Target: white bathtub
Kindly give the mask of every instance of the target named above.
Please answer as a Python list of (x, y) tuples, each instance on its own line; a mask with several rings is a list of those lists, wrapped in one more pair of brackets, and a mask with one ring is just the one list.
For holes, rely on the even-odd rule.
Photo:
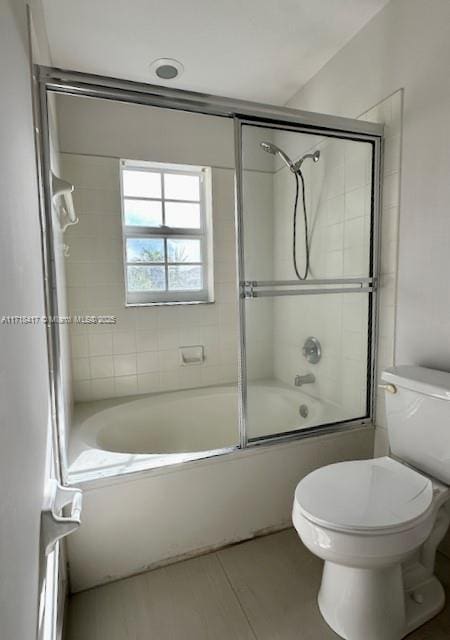
[[(365, 427), (322, 434), (300, 441), (278, 442), (270, 446), (256, 446), (241, 450), (230, 449), (229, 454), (211, 458), (215, 451), (161, 453), (176, 436), (179, 451), (180, 435), (185, 438), (183, 448), (210, 446), (237, 442), (237, 393), (235, 385), (82, 403), (76, 406), (74, 426), (71, 433), (71, 462), (68, 481), (83, 488), (83, 523), (79, 530), (68, 538), (67, 544), (72, 590), (78, 591), (154, 568), (169, 561), (178, 560), (289, 525), (293, 493), (298, 480), (318, 467), (344, 460), (371, 457), (373, 449), (373, 430)], [(287, 424), (296, 429), (339, 419), (335, 408), (309, 397), (305, 392), (268, 381), (248, 388), (250, 436), (273, 432)], [(309, 416), (303, 419), (298, 412), (301, 403), (309, 407)], [(157, 421), (156, 415), (165, 423), (165, 433)]]
[(114, 452), (142, 454), (163, 454), (182, 453), (227, 448), (237, 445), (238, 439), (238, 398), (236, 388), (231, 386), (224, 386), (194, 390), (148, 395), (129, 401), (123, 399), (121, 404), (99, 411), (85, 420), (82, 429), (82, 436), (86, 442), (101, 449)]
[[(78, 475), (88, 473), (88, 480), (98, 475), (114, 475), (138, 468), (162, 466), (199, 458), (233, 448), (239, 443), (238, 394), (236, 386), (230, 385), (145, 395), (137, 397), (106, 400), (79, 404), (76, 408), (70, 455), (71, 463), (70, 472), (71, 480), (76, 482)], [(286, 387), (277, 383), (269, 382), (248, 386), (248, 438), (254, 438), (292, 431), (339, 420), (335, 407), (322, 403), (299, 390)], [(308, 417), (302, 417), (299, 410), (302, 404), (308, 408)]]

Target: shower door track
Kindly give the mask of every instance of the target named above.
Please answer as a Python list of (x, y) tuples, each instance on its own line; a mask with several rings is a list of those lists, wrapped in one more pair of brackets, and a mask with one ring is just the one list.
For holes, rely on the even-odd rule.
[[(380, 180), (382, 160), (383, 125), (376, 123), (254, 102), (204, 94), (166, 87), (45, 66), (35, 65), (33, 69), (39, 124), (36, 134), (39, 160), (39, 185), (41, 197), (40, 215), (42, 232), (46, 315), (54, 317), (58, 315), (58, 302), (53, 264), (55, 249), (52, 239), (52, 199), (50, 177), (49, 113), (48, 93), (95, 98), (224, 117), (234, 119), (236, 227), (239, 280), (240, 336), (239, 340), (240, 360), (239, 383), (240, 397), (240, 442), (235, 448), (223, 450), (223, 454), (233, 451), (263, 444), (271, 444), (354, 428), (371, 423), (375, 399), (373, 382), (376, 368), (377, 320), (377, 294), (376, 285), (379, 261), (379, 242)], [(372, 185), (372, 209), (371, 278), (310, 280), (306, 282), (289, 281), (245, 283), (244, 268), (242, 210), (242, 124), (270, 127), (371, 143), (373, 150)], [(246, 432), (246, 413), (247, 407), (245, 353), (245, 297), (243, 293), (249, 283), (253, 288), (254, 297), (281, 295), (300, 295), (344, 293), (368, 293), (370, 300), (371, 367), (368, 377), (370, 398), (368, 415), (363, 418), (319, 426), (294, 432), (277, 434), (249, 441)], [(59, 445), (62, 474), (65, 480), (65, 455), (59, 434), (61, 430), (61, 383), (60, 372), (62, 367), (60, 337), (55, 324), (50, 324), (48, 342), (54, 431)], [(295, 290), (269, 291), (278, 287), (296, 287), (300, 284), (304, 286)], [(341, 284), (341, 288), (314, 289), (309, 287)]]

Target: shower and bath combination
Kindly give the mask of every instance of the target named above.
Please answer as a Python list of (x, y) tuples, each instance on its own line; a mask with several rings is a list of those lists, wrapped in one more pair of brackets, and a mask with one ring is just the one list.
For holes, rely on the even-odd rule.
[[(279, 155), (280, 157), (294, 175), (296, 183), (296, 188), (293, 212), (293, 231), (292, 248), (293, 264), (296, 275), (299, 280), (306, 280), (310, 269), (310, 250), (308, 234), (308, 221), (305, 192), (305, 182), (301, 167), (304, 161), (308, 159), (312, 159), (314, 163), (318, 162), (320, 155), (320, 151), (304, 154), (298, 161), (293, 162), (283, 150), (274, 144), (269, 142), (264, 141), (259, 143), (264, 151), (273, 155)], [(300, 273), (297, 262), (296, 242), (297, 228), (297, 213), (299, 194), (299, 177), (300, 177), (302, 188), (302, 200), (304, 221), (305, 243), (305, 269), (303, 275)]]

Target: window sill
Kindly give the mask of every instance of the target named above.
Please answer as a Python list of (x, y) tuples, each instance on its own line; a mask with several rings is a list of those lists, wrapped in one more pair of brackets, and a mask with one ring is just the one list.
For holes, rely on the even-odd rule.
[(159, 307), (163, 306), (194, 305), (210, 305), (215, 304), (215, 300), (193, 301), (161, 301), (161, 302), (125, 303), (125, 308), (138, 307)]

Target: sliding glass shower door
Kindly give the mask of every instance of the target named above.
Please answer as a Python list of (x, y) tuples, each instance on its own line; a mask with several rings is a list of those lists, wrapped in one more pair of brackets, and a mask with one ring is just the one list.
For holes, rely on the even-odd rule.
[(339, 423), (363, 421), (370, 415), (374, 306), (374, 275), (376, 271), (376, 230), (374, 225), (377, 190), (378, 149), (376, 141), (365, 136), (307, 131), (289, 127), (242, 121), (237, 124), (240, 147), (240, 181), (238, 195), (240, 230), (240, 285), (243, 344), (241, 356), (242, 378), (242, 406), (245, 440), (250, 442)]

